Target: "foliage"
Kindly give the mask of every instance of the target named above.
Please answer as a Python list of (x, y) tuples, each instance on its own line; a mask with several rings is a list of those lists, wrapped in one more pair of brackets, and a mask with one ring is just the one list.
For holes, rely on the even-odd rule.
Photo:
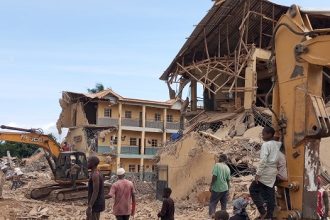
[[(11, 156), (20, 158), (24, 158), (29, 157), (35, 153), (35, 151), (37, 151), (39, 147), (37, 145), (29, 144), (14, 142), (7, 141), (1, 142), (0, 140), (0, 157), (7, 156), (7, 151), (10, 151)], [(49, 138), (53, 138), (57, 143), (57, 140), (55, 136), (51, 133), (49, 134), (47, 134)]]
[(7, 151), (10, 151), (11, 156), (16, 157), (23, 158), (30, 157), (38, 148), (38, 147), (34, 145), (21, 143), (9, 142), (5, 141), (7, 142), (0, 142), (0, 157), (7, 156)]
[(96, 83), (95, 87), (90, 89), (87, 89), (88, 93), (90, 93), (94, 94), (105, 90), (105, 88), (103, 84), (101, 83)]

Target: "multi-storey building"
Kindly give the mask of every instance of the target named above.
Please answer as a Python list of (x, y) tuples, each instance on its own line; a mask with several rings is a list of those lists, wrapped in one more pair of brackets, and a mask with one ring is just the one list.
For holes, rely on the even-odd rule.
[(93, 94), (87, 94), (68, 92), (63, 92), (63, 96), (60, 102), (62, 108), (62, 112), (58, 122), (58, 128), (65, 127), (70, 129), (66, 139), (73, 149), (87, 152), (96, 153), (100, 156), (111, 156), (112, 162), (116, 168), (123, 167), (128, 173), (139, 174), (143, 174), (144, 179), (148, 179), (155, 170), (155, 164), (154, 157), (157, 152), (170, 137), (171, 133), (177, 133), (180, 128), (180, 118), (181, 100), (171, 100), (164, 102), (125, 98), (108, 89), (99, 93)]

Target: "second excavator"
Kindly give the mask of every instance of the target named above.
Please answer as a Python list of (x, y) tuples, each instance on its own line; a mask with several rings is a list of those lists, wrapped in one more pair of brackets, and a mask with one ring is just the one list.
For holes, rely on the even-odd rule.
[[(30, 196), (33, 199), (42, 199), (47, 197), (50, 199), (61, 200), (59, 201), (86, 198), (88, 194), (87, 185), (89, 175), (87, 165), (87, 160), (84, 152), (70, 151), (62, 152), (60, 147), (56, 141), (51, 137), (42, 133), (42, 131), (35, 129), (28, 129), (12, 127), (2, 125), (0, 128), (14, 131), (16, 132), (0, 132), (0, 141), (7, 141), (37, 145), (45, 151), (45, 155), (55, 180), (56, 184), (47, 185), (35, 188), (31, 191)], [(72, 164), (72, 158), (75, 158), (75, 165), (78, 165), (80, 168), (76, 177), (75, 183), (77, 184), (77, 187), (73, 188), (72, 178), (68, 174)], [(105, 191), (109, 190), (106, 186)]]

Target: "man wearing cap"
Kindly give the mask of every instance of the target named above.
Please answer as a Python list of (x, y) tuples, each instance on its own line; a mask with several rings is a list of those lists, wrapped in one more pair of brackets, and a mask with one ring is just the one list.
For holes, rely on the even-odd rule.
[(114, 198), (113, 213), (116, 217), (117, 220), (129, 220), (130, 215), (134, 217), (136, 204), (135, 201), (135, 191), (134, 186), (132, 182), (124, 178), (125, 176), (125, 171), (123, 168), (119, 168), (117, 171), (118, 180), (111, 186), (110, 194), (106, 197), (110, 198)]

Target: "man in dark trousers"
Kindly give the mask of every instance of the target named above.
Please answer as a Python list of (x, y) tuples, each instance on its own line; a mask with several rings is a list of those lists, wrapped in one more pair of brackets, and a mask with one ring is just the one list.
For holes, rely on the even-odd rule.
[(209, 189), (211, 193), (210, 201), (209, 206), (209, 217), (214, 218), (216, 207), (219, 201), (220, 201), (221, 205), (221, 210), (226, 210), (228, 197), (228, 193), (230, 185), (230, 170), (226, 163), (224, 162), (227, 162), (227, 156), (224, 154), (220, 154), (219, 158), (219, 162), (214, 165), (212, 173), (212, 181)]
[(158, 213), (158, 217), (162, 219), (160, 220), (174, 220), (174, 214), (175, 210), (174, 203), (173, 199), (170, 197), (172, 192), (173, 191), (169, 188), (165, 188), (163, 192), (163, 202), (161, 211)]
[[(255, 179), (251, 184), (249, 188), (250, 194), (252, 199), (258, 210), (260, 214), (260, 219), (272, 219), (275, 206), (275, 195), (274, 184), (276, 180), (276, 177), (278, 174), (279, 154), (282, 143), (274, 140), (275, 130), (271, 127), (265, 127), (262, 132), (262, 137), (264, 141), (261, 148), (260, 157), (260, 163), (258, 167)], [(265, 203), (267, 208), (266, 210), (264, 205)]]
[(135, 199), (135, 191), (133, 183), (125, 178), (125, 171), (123, 168), (119, 168), (117, 171), (118, 180), (111, 186), (110, 192), (107, 198), (114, 198), (113, 213), (116, 217), (117, 220), (129, 220), (130, 216), (134, 217), (135, 213), (136, 202)]
[(104, 185), (103, 178), (102, 176), (97, 169), (97, 167), (100, 161), (99, 160), (96, 156), (92, 156), (88, 158), (88, 169), (91, 169), (91, 173), (90, 178), (88, 184), (88, 207), (86, 211), (87, 219), (88, 220), (99, 220), (100, 218), (100, 213), (105, 210), (105, 206)]

